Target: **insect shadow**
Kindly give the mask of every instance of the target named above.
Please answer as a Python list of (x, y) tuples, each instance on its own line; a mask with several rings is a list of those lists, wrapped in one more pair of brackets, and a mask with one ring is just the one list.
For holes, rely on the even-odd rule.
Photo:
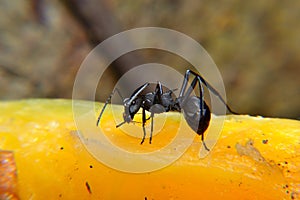
[[(204, 90), (203, 85), (215, 95), (219, 98), (221, 102), (225, 105), (228, 111), (233, 114), (238, 114), (231, 109), (216, 89), (213, 88), (202, 76), (191, 70), (187, 70), (180, 90), (179, 96), (175, 97), (172, 90), (163, 91), (162, 83), (158, 82), (153, 92), (144, 93), (151, 83), (146, 83), (136, 89), (129, 98), (123, 98), (119, 90), (116, 87), (106, 101), (99, 115), (96, 125), (98, 126), (102, 116), (106, 107), (111, 101), (112, 97), (116, 91), (122, 99), (124, 108), (123, 117), (124, 121), (117, 125), (116, 126), (117, 128), (126, 123), (134, 122), (133, 119), (141, 107), (142, 109), (142, 119), (143, 137), (141, 143), (142, 145), (146, 136), (145, 124), (147, 120), (151, 120), (151, 128), (149, 142), (151, 145), (153, 130), (153, 122), (154, 114), (157, 114), (172, 111), (179, 112), (183, 111), (184, 117), (191, 129), (199, 135), (206, 150), (209, 151), (209, 150), (204, 141), (204, 131), (208, 128), (211, 118), (211, 112), (207, 104), (204, 99)], [(198, 83), (199, 96), (191, 95)], [(191, 74), (194, 78), (189, 87), (188, 85)], [(150, 117), (146, 119), (146, 111), (150, 112)]]

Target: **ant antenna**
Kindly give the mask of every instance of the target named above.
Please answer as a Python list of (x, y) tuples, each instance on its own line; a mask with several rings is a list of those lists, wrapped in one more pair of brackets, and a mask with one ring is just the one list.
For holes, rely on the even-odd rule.
[(97, 120), (96, 126), (97, 125), (98, 127), (101, 118), (103, 114), (105, 109), (106, 109), (106, 106), (109, 105), (107, 104), (111, 102), (111, 99), (115, 92), (117, 92), (121, 98), (123, 102), (124, 100), (124, 99), (120, 92), (118, 88), (115, 88), (108, 98), (107, 99), (101, 111)]

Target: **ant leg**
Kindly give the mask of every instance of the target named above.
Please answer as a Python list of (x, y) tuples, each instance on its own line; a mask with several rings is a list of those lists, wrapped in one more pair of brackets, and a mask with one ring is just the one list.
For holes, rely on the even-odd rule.
[(190, 86), (187, 90), (186, 93), (184, 93), (186, 88), (186, 84), (188, 83), (188, 79), (185, 79), (183, 84), (185, 88), (184, 89), (183, 91), (182, 89), (178, 98), (180, 98), (180, 102), (181, 106), (185, 104), (185, 102), (190, 96), (192, 92), (196, 86), (198, 79), (195, 77), (192, 82)]
[[(203, 81), (200, 76), (196, 76), (194, 79), (190, 88), (192, 87), (194, 89), (197, 81), (198, 83), (198, 84), (200, 95), (200, 101), (199, 105), (200, 111), (200, 119), (204, 117), (205, 113), (204, 115), (204, 103), (205, 105), (204, 96), (204, 92), (202, 84), (203, 84)], [(206, 145), (205, 141), (204, 140), (204, 131), (201, 135), (201, 139), (204, 147), (207, 151), (211, 151), (210, 150)], [(197, 126), (200, 126), (200, 121), (199, 119), (199, 125)], [(187, 94), (190, 95), (190, 94), (191, 93)], [(198, 81), (195, 80), (197, 79)]]
[[(203, 82), (203, 83), (213, 94), (219, 98), (221, 102), (225, 105), (228, 111), (233, 114), (240, 114), (238, 113), (233, 111), (227, 104), (218, 91), (211, 85), (200, 75), (190, 70), (187, 70), (185, 76), (185, 81), (189, 79), (189, 75), (192, 74), (197, 77), (198, 77), (199, 81)], [(185, 90), (186, 86), (187, 83), (185, 83), (184, 85), (183, 83), (184, 89)], [(180, 91), (182, 92), (180, 94), (184, 92), (184, 91)]]
[(210, 151), (210, 150), (206, 145), (205, 141), (204, 140), (204, 133), (203, 135), (202, 133), (201, 138), (204, 148), (208, 151)]
[[(188, 98), (189, 98), (192, 92), (195, 88), (198, 81), (199, 93), (199, 108), (200, 114), (199, 119), (198, 130), (201, 125), (201, 119), (205, 117), (205, 108), (204, 91), (201, 79), (200, 80), (199, 76), (196, 76), (193, 80), (190, 87), (188, 89), (184, 97), (183, 98), (183, 102)], [(202, 132), (202, 140), (204, 143), (204, 137)], [(199, 134), (198, 131), (197, 133)], [(205, 146), (205, 143), (204, 144)]]
[(185, 74), (183, 82), (179, 95), (179, 97), (183, 97), (184, 93), (186, 89), (189, 78), (189, 70), (187, 70)]
[(142, 121), (143, 125), (142, 123), (143, 131), (143, 136), (142, 140), (140, 144), (143, 144), (144, 141), (146, 136), (145, 124), (146, 122), (146, 115), (145, 110), (143, 107)]
[(116, 125), (116, 129), (117, 128), (121, 126), (127, 122), (125, 121), (121, 122), (121, 123)]
[[(199, 93), (199, 108), (198, 108), (200, 112), (199, 116), (198, 129), (194, 129), (197, 133), (197, 134), (201, 135), (201, 139), (204, 147), (207, 151), (210, 151), (206, 144), (204, 140), (204, 132), (199, 132), (199, 130), (203, 130), (199, 127), (203, 124), (203, 119), (205, 120), (207, 114), (210, 115), (210, 114), (209, 109), (207, 112), (209, 112), (209, 113), (205, 113), (205, 105), (203, 84), (204, 81), (205, 80), (200, 78), (202, 77), (188, 70), (185, 75), (185, 77), (183, 85), (181, 91), (181, 104), (184, 105), (185, 101), (189, 98), (192, 92), (195, 88), (198, 81)], [(187, 93), (184, 93), (186, 89), (189, 78), (190, 73), (194, 74), (195, 76), (191, 84), (188, 88), (186, 92)]]
[(153, 130), (154, 122), (153, 117), (154, 119), (154, 113), (151, 113), (151, 129), (149, 143), (150, 145), (152, 141)]
[(162, 87), (161, 82), (158, 82), (155, 90), (154, 101), (153, 103), (156, 104), (156, 103), (161, 104), (162, 100), (161, 95), (162, 97), (163, 91)]
[(117, 92), (121, 98), (123, 102), (123, 100), (124, 100), (118, 88), (115, 88), (108, 98), (107, 99), (98, 117), (96, 125), (98, 126), (101, 118), (104, 112), (104, 110), (105, 110), (108, 103), (111, 103), (111, 99), (115, 92)]
[[(203, 82), (206, 87), (216, 96), (217, 96), (220, 100), (226, 107), (229, 112), (233, 114), (238, 114), (238, 113), (233, 111), (227, 104), (223, 98), (217, 90), (205, 80), (202, 76), (198, 75), (196, 75), (199, 79), (199, 81), (200, 79), (202, 83)], [(194, 72), (193, 72), (194, 74), (196, 73)]]
[(130, 105), (135, 98), (136, 100), (136, 98), (139, 94), (145, 90), (145, 89), (149, 84), (150, 83), (145, 83), (145, 84), (136, 89), (133, 93), (131, 97), (125, 100), (127, 102), (122, 101), (128, 105)]
[(201, 98), (200, 103), (199, 107), (200, 106), (201, 117), (205, 116), (204, 115), (204, 105), (205, 99), (204, 101), (204, 97), (203, 93), (204, 95), (204, 90), (203, 88), (201, 78), (200, 80), (198, 76), (197, 75), (199, 89), (200, 93), (200, 100)]

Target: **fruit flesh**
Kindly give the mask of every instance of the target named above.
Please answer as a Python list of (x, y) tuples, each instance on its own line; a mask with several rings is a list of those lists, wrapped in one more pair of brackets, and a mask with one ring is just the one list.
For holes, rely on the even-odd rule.
[[(197, 135), (191, 144), (179, 159), (164, 168), (152, 172), (142, 173), (128, 173), (112, 169), (94, 157), (83, 144), (73, 118), (72, 100), (47, 100), (32, 99), (20, 101), (0, 103), (0, 149), (13, 152), (16, 165), (18, 197), (22, 199), (153, 199), (293, 199), (299, 199), (300, 177), (300, 122), (296, 120), (280, 119), (231, 115), (225, 117), (213, 117), (212, 121), (224, 120), (224, 125), (216, 144), (206, 157), (199, 159), (199, 152), (201, 145), (201, 138)], [(136, 153), (145, 153), (154, 151), (166, 145), (174, 136), (179, 124), (180, 114), (167, 113), (163, 117), (165, 121), (162, 129), (154, 136), (151, 146), (146, 139), (144, 144), (140, 146), (140, 139), (124, 133), (123, 129), (115, 128), (114, 114), (108, 108), (101, 122), (101, 128), (107, 137), (114, 145), (119, 146), (127, 151), (132, 151)], [(139, 134), (143, 133), (139, 124), (133, 125), (124, 125), (124, 127), (129, 126)], [(157, 162), (172, 157), (172, 150), (169, 155), (164, 155), (152, 162)], [(96, 104), (95, 122), (96, 124), (97, 115), (103, 104)], [(122, 117), (123, 107), (116, 107), (116, 112)], [(81, 106), (94, 103), (82, 101)], [(182, 130), (193, 133), (190, 129), (185, 128)], [(160, 126), (158, 120), (155, 125)]]

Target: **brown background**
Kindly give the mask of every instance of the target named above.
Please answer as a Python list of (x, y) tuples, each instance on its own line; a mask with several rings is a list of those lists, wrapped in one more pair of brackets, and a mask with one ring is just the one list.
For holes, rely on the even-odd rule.
[[(300, 1), (282, 1), (278, 0), (246, 1), (238, 0), (222, 1), (162, 0), (158, 1), (152, 0), (141, 1), (127, 0), (62, 0), (35, 0), (21, 1), (1, 0), (0, 8), (0, 99), (7, 100), (25, 98), (71, 98), (73, 85), (77, 70), (85, 57), (95, 45), (112, 35), (124, 30), (138, 27), (155, 26), (173, 29), (181, 32), (197, 40), (208, 52), (219, 67), (225, 83), (228, 102), (238, 112), (256, 115), (295, 118), (300, 118), (300, 54)], [(163, 52), (145, 51), (138, 54), (133, 53), (113, 63), (103, 80), (107, 86), (97, 93), (97, 100), (104, 100), (111, 91), (115, 81), (126, 69), (141, 63), (152, 62), (164, 63), (176, 68), (183, 73), (189, 66), (182, 60)]]

